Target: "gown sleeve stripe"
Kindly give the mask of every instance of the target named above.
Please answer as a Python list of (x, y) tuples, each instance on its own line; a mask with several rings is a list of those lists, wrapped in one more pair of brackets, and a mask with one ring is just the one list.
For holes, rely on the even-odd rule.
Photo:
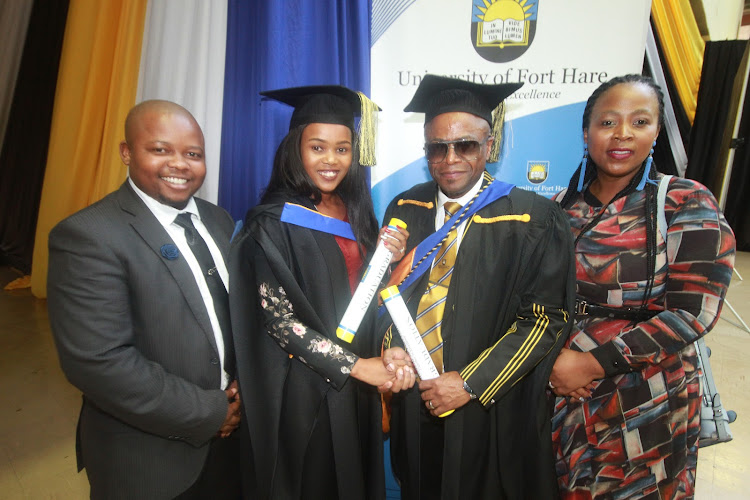
[(506, 367), (480, 397), (481, 402), (486, 405), (495, 395), (500, 389), (505, 384), (512, 378), (534, 350), (543, 336), (550, 323), (549, 317), (544, 311), (544, 307), (535, 304), (533, 309), (537, 319), (531, 334), (527, 337), (519, 350), (513, 357)]
[[(538, 344), (550, 323), (549, 317), (544, 310), (544, 306), (534, 304), (532, 309), (536, 320), (534, 326), (529, 335), (514, 354), (501, 372), (497, 376), (485, 391), (479, 396), (480, 402), (486, 406), (497, 393), (518, 371), (523, 364), (528, 358)], [(495, 349), (505, 337), (505, 336), (490, 349), (486, 350), (481, 357), (484, 361), (491, 351)], [(472, 371), (476, 370), (477, 364)]]
[(480, 365), (490, 354), (494, 349), (507, 335), (512, 333), (516, 331), (516, 323), (514, 322), (511, 326), (501, 338), (491, 347), (486, 349), (473, 361), (462, 370), (460, 374), (465, 381), (468, 381), (468, 379), (475, 371)]

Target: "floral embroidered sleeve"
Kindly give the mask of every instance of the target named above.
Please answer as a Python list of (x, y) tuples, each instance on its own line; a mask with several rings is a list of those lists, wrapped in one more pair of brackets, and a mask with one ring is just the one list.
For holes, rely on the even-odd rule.
[(353, 366), (359, 358), (325, 336), (301, 323), (294, 313), (292, 304), (288, 299), (284, 288), (280, 286), (273, 286), (267, 282), (261, 282), (258, 289), (258, 295), (266, 320), (268, 332), (284, 350), (304, 363), (322, 376), (336, 387), (342, 386), (347, 379)]

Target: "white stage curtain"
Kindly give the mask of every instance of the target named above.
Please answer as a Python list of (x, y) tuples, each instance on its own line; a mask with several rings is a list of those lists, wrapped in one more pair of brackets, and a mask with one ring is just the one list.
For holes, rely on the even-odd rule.
[(2, 147), (21, 60), (33, 3), (17, 1), (0, 1), (0, 62), (0, 112), (0, 151)]
[(227, 0), (150, 0), (147, 9), (137, 95), (137, 102), (149, 99), (163, 99), (176, 102), (191, 111), (203, 129), (206, 145), (207, 177), (197, 196), (216, 203), (218, 198), (219, 170), (227, 23)]

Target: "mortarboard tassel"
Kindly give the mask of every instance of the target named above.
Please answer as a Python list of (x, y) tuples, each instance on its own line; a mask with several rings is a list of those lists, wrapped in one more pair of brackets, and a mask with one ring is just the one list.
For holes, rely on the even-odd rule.
[(376, 164), (375, 149), (377, 126), (377, 112), (379, 109), (377, 105), (361, 92), (357, 92), (361, 102), (361, 116), (358, 128), (360, 155), (359, 164), (365, 166), (373, 166)]
[(502, 137), (505, 115), (505, 103), (501, 102), (493, 111), (493, 121), (491, 131), (491, 135), (494, 139), (489, 158), (487, 163), (494, 163), (498, 161), (502, 146)]

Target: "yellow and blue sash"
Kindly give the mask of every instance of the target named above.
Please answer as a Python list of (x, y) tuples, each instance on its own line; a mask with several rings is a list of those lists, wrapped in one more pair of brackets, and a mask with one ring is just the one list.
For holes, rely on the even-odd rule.
[(473, 203), (468, 203), (438, 230), (423, 240), (405, 259), (411, 257), (409, 262), (410, 272), (404, 281), (398, 286), (402, 292), (422, 276), (424, 272), (430, 270), (433, 262), (438, 252), (434, 251), (446, 236), (453, 226), (468, 219), (477, 212), (486, 206), (504, 196), (508, 195), (514, 185), (500, 181), (494, 180), (474, 199)]
[(316, 211), (297, 204), (286, 202), (284, 206), (280, 219), (283, 222), (345, 238), (356, 242), (355, 236), (349, 223), (332, 217), (327, 216)]

